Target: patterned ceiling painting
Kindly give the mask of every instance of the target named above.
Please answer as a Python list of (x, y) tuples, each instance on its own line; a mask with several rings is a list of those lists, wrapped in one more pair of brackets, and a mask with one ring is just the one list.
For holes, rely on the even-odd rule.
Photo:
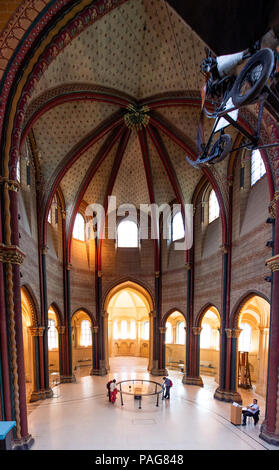
[(132, 95), (138, 99), (158, 93), (183, 89), (194, 90), (200, 89), (202, 82), (202, 76), (199, 71), (199, 64), (204, 55), (204, 43), (194, 35), (192, 31), (163, 0), (130, 0), (107, 14), (97, 22), (87, 28), (66, 47), (49, 66), (36, 86), (33, 95), (33, 99), (47, 89), (65, 83), (75, 83), (79, 82), (99, 84), (118, 89)]
[(75, 145), (106, 118), (112, 114), (118, 107), (109, 104), (99, 103), (88, 101), (82, 101), (77, 103), (73, 102), (66, 103), (56, 107), (47, 112), (37, 121), (33, 127), (35, 137), (38, 149), (40, 153), (41, 169), (43, 181), (47, 182), (58, 164)]
[(105, 197), (107, 186), (108, 181), (110, 176), (118, 146), (117, 142), (111, 151), (99, 168), (94, 177), (91, 181), (82, 199), (88, 204), (92, 204), (97, 203), (103, 205)]
[(138, 136), (136, 131), (132, 131), (127, 147), (126, 151), (123, 157), (114, 186), (112, 194), (117, 198), (117, 206), (127, 203), (134, 204), (137, 208), (141, 204), (148, 204), (150, 203), (147, 183), (145, 173), (142, 157)]
[[(60, 185), (65, 198), (68, 225), (84, 180), (89, 171), (90, 165), (114, 127), (113, 121), (118, 119), (115, 113), (126, 107), (127, 102), (135, 104), (139, 101), (152, 101), (156, 96), (164, 100), (175, 96), (198, 97), (204, 79), (200, 71), (200, 65), (205, 53), (205, 45), (164, 0), (129, 0), (102, 17), (74, 38), (57, 56), (44, 71), (39, 81), (35, 83), (25, 117), (25, 126), (37, 112), (41, 114), (32, 126), (39, 152), (44, 194), (44, 199), (71, 151), (81, 145), (83, 139), (104, 122), (108, 122), (108, 133), (77, 159), (64, 175)], [(169, 203), (176, 199), (176, 190), (170, 180), (170, 176), (178, 183), (184, 202), (188, 204), (203, 173), (187, 164), (185, 152), (160, 130), (160, 126), (153, 122), (169, 160), (174, 174), (169, 175), (147, 131), (147, 143), (154, 197), (157, 204)], [(141, 149), (137, 131), (133, 128), (111, 193), (117, 198), (117, 206), (126, 203), (137, 205), (151, 203)], [(145, 125), (149, 126), (149, 116), (161, 118), (170, 132), (176, 132), (196, 153), (196, 137), (200, 114), (199, 106), (188, 105), (182, 106), (161, 107), (146, 111), (148, 118)], [(119, 143), (119, 137), (114, 146), (90, 182), (83, 197), (85, 203), (103, 203), (115, 156)], [(222, 192), (226, 192), (226, 161), (214, 167), (214, 175), (222, 188)], [(121, 106), (88, 99), (94, 92), (106, 95), (105, 99), (121, 99)], [(209, 135), (213, 122), (205, 120), (205, 136)], [(76, 99), (80, 92), (85, 93), (84, 99)], [(52, 108), (47, 107), (53, 102), (57, 105)], [(68, 102), (63, 99), (69, 94), (70, 98)], [(48, 111), (40, 113), (45, 105)], [(124, 126), (126, 121), (121, 117)]]
[(67, 208), (66, 215), (67, 213), (66, 219), (67, 223), (73, 208), (73, 204), (78, 190), (82, 183), (83, 179), (86, 175), (90, 166), (104, 142), (107, 136), (105, 136), (101, 139), (93, 146), (80, 157), (71, 167), (66, 173), (61, 182), (60, 185), (65, 199), (65, 203)]
[(153, 180), (154, 194), (156, 202), (158, 205), (170, 202), (175, 199), (175, 194), (165, 169), (162, 163), (157, 151), (154, 146), (150, 138), (148, 138), (148, 146), (152, 177)]

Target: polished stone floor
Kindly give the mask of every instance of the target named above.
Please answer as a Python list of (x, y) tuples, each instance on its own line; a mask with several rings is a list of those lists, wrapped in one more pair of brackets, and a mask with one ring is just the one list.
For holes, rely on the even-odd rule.
[(125, 395), (123, 407), (118, 393), (115, 405), (108, 402), (105, 385), (109, 379), (114, 378), (118, 381), (132, 379), (154, 380), (162, 383), (162, 378), (150, 376), (146, 370), (147, 362), (144, 358), (118, 357), (110, 360), (111, 373), (106, 377), (86, 376), (86, 370), (76, 371), (77, 383), (54, 386), (54, 398), (27, 405), (29, 430), (36, 441), (31, 449), (38, 450), (78, 450), (132, 450), (191, 450), (253, 450), (278, 449), (259, 438), (260, 425), (264, 417), (264, 401), (254, 393), (240, 390), (245, 404), (250, 403), (253, 397), (259, 398), (259, 403), (262, 411), (260, 423), (256, 426), (251, 422), (246, 427), (234, 426), (230, 421), (230, 404), (213, 399), (213, 394), (217, 386), (212, 377), (204, 377), (204, 387), (186, 386), (181, 383), (182, 373), (177, 371), (169, 371), (173, 384), (170, 400), (160, 400), (157, 408), (155, 396), (142, 399), (142, 409), (138, 408), (138, 402), (131, 397)]

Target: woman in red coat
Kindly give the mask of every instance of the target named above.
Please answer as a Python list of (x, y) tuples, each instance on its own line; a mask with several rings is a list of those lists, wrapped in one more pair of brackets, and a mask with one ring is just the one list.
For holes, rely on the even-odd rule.
[(111, 382), (110, 387), (110, 399), (111, 403), (114, 403), (115, 402), (117, 393), (116, 381), (115, 379)]

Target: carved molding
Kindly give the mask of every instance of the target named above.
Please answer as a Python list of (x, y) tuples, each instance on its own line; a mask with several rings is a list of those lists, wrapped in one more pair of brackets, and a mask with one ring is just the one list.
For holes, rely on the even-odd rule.
[(274, 272), (277, 271), (279, 271), (279, 254), (276, 255), (266, 260), (266, 266)]
[(24, 261), (25, 255), (22, 250), (20, 250), (18, 246), (14, 245), (7, 245), (0, 243), (0, 262), (4, 263), (8, 263), (20, 265)]
[(0, 184), (3, 184), (5, 188), (9, 189), (7, 190), (18, 192), (20, 188), (20, 184), (19, 182), (15, 180), (11, 180), (6, 177), (4, 177), (0, 176)]
[(31, 334), (31, 336), (43, 336), (43, 335), (45, 328), (46, 327), (31, 327), (33, 326), (29, 327), (29, 330)]

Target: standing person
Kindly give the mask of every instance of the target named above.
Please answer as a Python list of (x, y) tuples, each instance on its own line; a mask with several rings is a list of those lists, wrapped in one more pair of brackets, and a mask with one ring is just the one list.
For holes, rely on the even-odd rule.
[(253, 403), (248, 406), (246, 410), (242, 410), (243, 420), (242, 426), (246, 425), (246, 421), (248, 416), (252, 416), (254, 420), (254, 424), (256, 425), (258, 423), (259, 419), (259, 407), (257, 403), (257, 399), (253, 399)]
[(117, 389), (116, 385), (116, 381), (117, 380), (113, 379), (110, 385), (110, 399), (111, 403), (114, 403), (116, 399)]
[(110, 401), (111, 403), (111, 397), (110, 386), (112, 382), (112, 380), (110, 380), (106, 385), (108, 392), (109, 403)]
[(164, 398), (167, 399), (171, 398), (170, 397), (170, 389), (172, 386), (172, 382), (169, 378), (165, 377), (163, 377), (164, 382), (163, 387), (164, 385), (165, 393)]

